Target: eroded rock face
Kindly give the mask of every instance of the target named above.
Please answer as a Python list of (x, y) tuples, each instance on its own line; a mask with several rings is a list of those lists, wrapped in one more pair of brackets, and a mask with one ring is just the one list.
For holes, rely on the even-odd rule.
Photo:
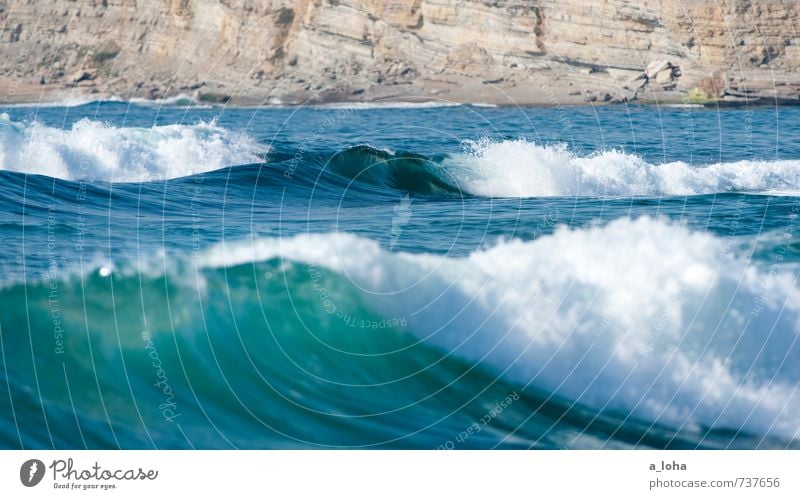
[(387, 97), (436, 98), (498, 102), (570, 103), (588, 100), (599, 101), (676, 98), (704, 85), (710, 77), (722, 82), (723, 89), (713, 88), (713, 99), (739, 95), (797, 100), (799, 88), (800, 44), (796, 30), (800, 23), (800, 2), (778, 0), (721, 2), (708, 0), (412, 0), (401, 2), (370, 0), (98, 0), (35, 2), (0, 1), (0, 74), (7, 81), (23, 81), (52, 89), (80, 87), (84, 91), (131, 96), (158, 97), (187, 92), (213, 99), (225, 94), (241, 100), (280, 99), (284, 101), (370, 99)]

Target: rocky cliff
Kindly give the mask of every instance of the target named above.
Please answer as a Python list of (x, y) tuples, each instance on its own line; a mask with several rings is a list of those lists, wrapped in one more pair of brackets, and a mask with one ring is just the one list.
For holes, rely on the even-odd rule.
[(800, 2), (784, 0), (467, 0), (249, 0), (0, 0), (0, 91), (6, 100), (37, 100), (56, 93), (72, 92), (131, 98), (162, 98), (186, 93), (202, 100), (241, 103), (410, 99), (558, 105), (591, 102), (655, 101), (800, 103)]

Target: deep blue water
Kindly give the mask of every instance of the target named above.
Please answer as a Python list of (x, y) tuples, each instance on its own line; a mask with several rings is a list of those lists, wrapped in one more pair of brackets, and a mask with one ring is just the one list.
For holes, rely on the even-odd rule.
[(0, 253), (0, 446), (7, 448), (288, 448), (300, 447), (475, 448), (795, 448), (799, 446), (800, 306), (797, 281), (800, 257), (800, 108), (713, 109), (636, 107), (494, 108), (469, 106), (390, 108), (200, 108), (103, 102), (74, 107), (19, 107), (0, 109)]

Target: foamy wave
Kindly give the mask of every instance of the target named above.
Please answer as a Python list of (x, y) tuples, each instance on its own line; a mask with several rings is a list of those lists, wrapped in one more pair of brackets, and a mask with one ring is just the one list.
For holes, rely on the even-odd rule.
[(328, 267), (352, 281), (361, 291), (364, 301), (387, 317), (405, 317), (411, 330), (429, 344), (487, 369), (520, 386), (538, 389), (592, 408), (695, 432), (705, 428), (742, 430), (752, 434), (795, 439), (800, 437), (800, 362), (800, 294), (795, 284), (798, 269), (760, 270), (730, 253), (724, 239), (659, 220), (644, 218), (636, 220), (621, 219), (606, 226), (579, 230), (562, 229), (532, 242), (509, 241), (463, 258), (389, 253), (370, 240), (343, 234), (305, 235), (287, 239), (263, 239), (214, 247), (199, 259), (209, 268), (280, 258)]
[(12, 103), (5, 103), (0, 107), (7, 108), (70, 108), (79, 107), (91, 104), (96, 104), (108, 102), (116, 102), (114, 103), (124, 102), (120, 97), (113, 96), (102, 98), (94, 98), (74, 94), (67, 95), (56, 100), (44, 101), (39, 101)]
[(39, 123), (25, 124), (11, 121), (6, 113), (0, 116), (0, 169), (20, 172), (42, 174), (69, 180), (79, 179), (126, 182), (167, 179), (209, 171), (224, 167), (261, 161), (268, 148), (245, 133), (234, 132), (218, 126), (214, 123), (200, 123), (193, 125), (169, 125), (146, 128), (118, 127), (86, 119), (77, 122), (69, 129), (52, 128)]
[(136, 98), (132, 98), (128, 101), (132, 104), (149, 107), (189, 107), (203, 109), (210, 109), (214, 107), (213, 105), (206, 103), (201, 103), (193, 97), (185, 93), (181, 93), (170, 97), (156, 99)]
[(654, 196), (691, 195), (741, 191), (757, 193), (771, 191), (800, 193), (800, 161), (744, 161), (696, 166), (681, 162), (652, 164), (635, 155), (617, 151), (607, 151), (587, 156), (579, 156), (568, 150), (565, 145), (544, 146), (523, 140), (500, 141), (482, 141), (469, 144), (469, 154), (452, 156), (444, 162), (462, 190), (479, 196), (508, 197), (586, 196)]
[(420, 109), (431, 108), (454, 107), (460, 106), (460, 103), (443, 101), (427, 101), (417, 102), (395, 101), (373, 101), (369, 102), (337, 102), (315, 105), (314, 108), (323, 109), (369, 110), (398, 109)]

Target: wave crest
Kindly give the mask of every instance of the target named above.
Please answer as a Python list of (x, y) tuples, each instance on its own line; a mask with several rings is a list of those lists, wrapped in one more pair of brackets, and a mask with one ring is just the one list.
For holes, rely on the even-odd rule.
[(635, 220), (621, 219), (602, 227), (577, 230), (562, 228), (551, 235), (530, 242), (508, 241), (462, 258), (384, 252), (376, 242), (345, 234), (305, 235), (287, 239), (264, 239), (212, 248), (201, 259), (208, 268), (279, 258), (327, 267), (355, 284), (366, 303), (384, 317), (407, 317), (409, 329), (427, 344), (485, 368), (509, 381), (592, 409), (687, 431), (740, 430), (753, 435), (795, 439), (800, 435), (800, 417), (793, 408), (800, 404), (800, 368), (794, 360), (800, 357), (800, 297), (792, 270), (766, 272), (729, 253), (724, 239), (656, 219), (642, 218)]
[(517, 140), (469, 142), (467, 154), (451, 155), (444, 163), (463, 191), (476, 195), (493, 197), (614, 196), (681, 196), (743, 191), (750, 192), (800, 192), (800, 161), (743, 161), (696, 166), (681, 162), (652, 164), (635, 155), (616, 150), (605, 151), (587, 156), (580, 156), (571, 151), (563, 144), (544, 146), (521, 139)]
[(87, 119), (80, 120), (69, 129), (58, 129), (36, 122), (27, 124), (11, 121), (6, 113), (0, 116), (0, 169), (28, 173), (42, 174), (69, 180), (79, 179), (122, 182), (161, 180), (205, 172), (229, 166), (260, 162), (269, 149), (247, 134), (224, 129), (213, 122), (190, 125), (165, 125), (148, 128), (118, 127)]
[(329, 163), (331, 170), (349, 179), (388, 188), (418, 193), (456, 193), (461, 192), (444, 177), (444, 171), (434, 162), (423, 156), (411, 153), (398, 153), (377, 149), (367, 145), (362, 145), (349, 148), (333, 156)]

